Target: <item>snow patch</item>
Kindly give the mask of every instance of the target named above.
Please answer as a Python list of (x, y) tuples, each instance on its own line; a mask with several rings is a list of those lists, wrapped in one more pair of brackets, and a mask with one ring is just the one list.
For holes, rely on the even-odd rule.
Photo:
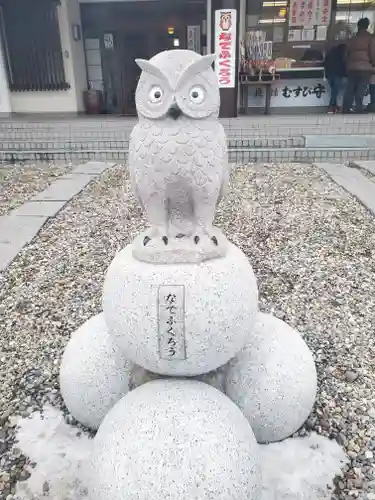
[(341, 469), (348, 460), (347, 456), (337, 443), (313, 432), (310, 436), (303, 438), (291, 438), (282, 442), (261, 446), (261, 463), (263, 474), (263, 489), (262, 500), (331, 500), (334, 476), (341, 475)]
[[(18, 420), (17, 447), (36, 464), (34, 468), (30, 468), (31, 477), (26, 481), (17, 484), (17, 496), (22, 500), (88, 500), (83, 476), (84, 464), (91, 452), (92, 440), (78, 428), (66, 424), (60, 411), (51, 407), (45, 407), (43, 414), (35, 413), (28, 419)], [(341, 473), (341, 468), (347, 461), (346, 455), (337, 443), (313, 433), (309, 437), (288, 439), (280, 443), (261, 446), (261, 460), (264, 482), (262, 500), (325, 500), (330, 498), (334, 477)]]

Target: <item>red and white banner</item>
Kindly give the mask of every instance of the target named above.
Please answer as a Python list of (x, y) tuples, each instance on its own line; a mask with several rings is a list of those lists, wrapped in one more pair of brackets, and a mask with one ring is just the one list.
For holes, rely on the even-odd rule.
[(319, 25), (324, 25), (328, 26), (330, 22), (331, 12), (331, 0), (316, 0), (316, 24)]
[(290, 1), (289, 14), (289, 27), (300, 26), (299, 17), (299, 0), (292, 0)]
[(215, 11), (215, 53), (217, 57), (215, 64), (215, 71), (218, 77), (220, 88), (235, 88), (237, 78), (236, 71), (236, 60), (237, 38), (236, 28), (237, 24), (237, 11), (234, 9), (222, 9)]
[(316, 23), (316, 0), (307, 0), (307, 4), (306, 11), (305, 19), (303, 24), (304, 28), (312, 28)]
[(331, 0), (291, 0), (290, 4), (289, 15), (289, 27), (296, 27), (311, 28), (317, 24), (323, 24), (317, 19), (319, 4), (322, 4), (322, 10), (324, 2), (329, 2), (329, 9)]
[(307, 0), (299, 0), (298, 5), (298, 12), (297, 17), (298, 25), (300, 26), (304, 26), (307, 13)]

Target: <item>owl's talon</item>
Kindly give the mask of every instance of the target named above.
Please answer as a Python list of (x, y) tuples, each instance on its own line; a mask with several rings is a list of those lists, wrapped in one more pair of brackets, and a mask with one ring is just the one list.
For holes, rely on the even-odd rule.
[(184, 234), (180, 233), (176, 235), (176, 239), (182, 239), (186, 236)]
[(218, 246), (218, 241), (216, 237), (217, 236), (213, 236), (211, 239), (212, 242), (217, 246)]
[(168, 238), (165, 236), (163, 236), (162, 240), (166, 246), (167, 244), (168, 246)]
[(146, 235), (143, 241), (143, 245), (146, 246), (151, 240), (151, 238), (147, 236)]
[(195, 244), (198, 244), (200, 240), (199, 236), (195, 236), (194, 239)]

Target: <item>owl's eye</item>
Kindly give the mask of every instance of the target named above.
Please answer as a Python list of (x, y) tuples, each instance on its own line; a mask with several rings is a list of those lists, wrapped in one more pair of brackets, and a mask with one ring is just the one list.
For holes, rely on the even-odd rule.
[(160, 102), (163, 96), (163, 91), (160, 86), (155, 86), (150, 90), (149, 97), (149, 98), (152, 103), (156, 103)]
[(195, 104), (201, 104), (203, 101), (205, 97), (205, 89), (199, 86), (194, 86), (196, 87), (191, 88), (190, 93), (190, 97), (191, 101)]

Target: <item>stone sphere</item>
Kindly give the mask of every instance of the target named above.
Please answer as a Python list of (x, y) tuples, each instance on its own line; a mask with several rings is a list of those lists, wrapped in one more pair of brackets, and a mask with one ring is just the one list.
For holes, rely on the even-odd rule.
[(317, 385), (317, 374), (312, 354), (299, 333), (284, 322), (268, 314), (258, 313), (256, 325), (251, 335), (251, 339), (241, 353), (229, 363), (226, 371), (225, 392), (239, 407), (247, 418), (259, 443), (269, 443), (283, 440), (291, 435), (300, 428), (307, 419), (312, 409), (316, 397)]
[(258, 308), (258, 293), (256, 279), (250, 264), (241, 250), (230, 243), (226, 257), (211, 260), (198, 264), (150, 264), (136, 260), (132, 255), (132, 245), (128, 246), (116, 256), (110, 266), (105, 280), (103, 296), (103, 310), (110, 333), (130, 360), (150, 371), (165, 375), (194, 376), (209, 372), (225, 364), (240, 351), (247, 342)]
[(86, 322), (73, 334), (65, 350), (62, 360), (60, 371), (60, 387), (62, 396), (69, 411), (77, 421), (90, 428), (97, 429), (108, 412), (128, 391), (133, 364), (124, 357), (115, 344), (114, 340), (109, 336), (103, 314), (99, 314)]
[(169, 379), (149, 382), (126, 395), (111, 411), (104, 420), (94, 440), (93, 450), (86, 472), (86, 480), (89, 487), (89, 498), (93, 500), (136, 500), (141, 499), (166, 500), (196, 499), (235, 500), (258, 500), (260, 492), (259, 448), (249, 424), (237, 406), (226, 396), (207, 384), (198, 381)]

